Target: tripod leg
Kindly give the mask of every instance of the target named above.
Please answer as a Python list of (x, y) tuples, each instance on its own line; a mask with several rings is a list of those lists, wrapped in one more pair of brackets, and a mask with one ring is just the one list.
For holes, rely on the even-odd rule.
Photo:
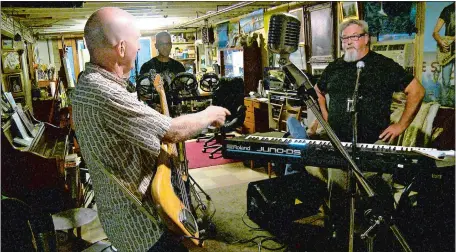
[(366, 240), (365, 245), (366, 243), (366, 251), (369, 252), (374, 252), (374, 237), (368, 237)]
[(398, 242), (401, 244), (403, 251), (407, 252), (411, 252), (412, 251), (410, 247), (405, 239), (402, 235), (398, 228), (397, 228), (395, 224), (393, 224), (389, 226), (391, 230), (395, 236)]
[(195, 195), (196, 200), (198, 203), (198, 205), (196, 206), (200, 205), (202, 206), (202, 210), (205, 211), (207, 208), (205, 204), (203, 202), (199, 194), (196, 190), (195, 188), (195, 184), (198, 185), (193, 181), (195, 180), (191, 180), (192, 184), (191, 182), (190, 187), (191, 192)]
[(210, 201), (211, 199), (211, 198), (200, 186), (193, 178), (190, 174), (189, 177), (189, 178), (192, 182), (194, 186), (198, 187), (198, 188), (206, 197), (206, 199)]

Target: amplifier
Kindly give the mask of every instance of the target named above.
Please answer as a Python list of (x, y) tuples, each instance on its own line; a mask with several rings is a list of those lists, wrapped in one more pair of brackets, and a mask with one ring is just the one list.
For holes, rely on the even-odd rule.
[(326, 192), (326, 186), (323, 182), (312, 176), (306, 173), (297, 173), (280, 177), (259, 181), (249, 183), (247, 191), (247, 214), (251, 220), (264, 229), (269, 230), (273, 229), (274, 231), (286, 229), (290, 222), (318, 213), (319, 208), (324, 202), (324, 196)]

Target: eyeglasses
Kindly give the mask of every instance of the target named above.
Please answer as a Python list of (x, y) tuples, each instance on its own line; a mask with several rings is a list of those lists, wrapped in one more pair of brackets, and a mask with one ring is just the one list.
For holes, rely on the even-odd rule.
[(169, 43), (157, 43), (157, 46), (171, 46), (172, 44), (172, 42), (167, 42)]
[(341, 37), (341, 40), (344, 42), (348, 42), (349, 39), (353, 41), (357, 41), (362, 37), (366, 35), (366, 33), (361, 33), (363, 34), (349, 36), (345, 37)]

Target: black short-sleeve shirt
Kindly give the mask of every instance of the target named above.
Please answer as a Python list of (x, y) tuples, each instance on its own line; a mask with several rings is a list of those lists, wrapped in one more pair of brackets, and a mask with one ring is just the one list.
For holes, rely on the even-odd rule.
[(440, 19), (444, 20), (445, 26), (445, 36), (455, 36), (455, 3), (452, 3), (452, 4), (444, 8), (441, 13), (439, 17)]
[[(365, 65), (361, 72), (360, 77), (359, 95), (361, 98), (358, 102), (358, 142), (363, 143), (374, 143), (383, 130), (390, 124), (390, 106), (392, 102), (392, 92), (403, 91), (408, 84), (414, 79), (413, 75), (409, 74), (398, 64), (391, 59), (371, 51), (359, 61), (364, 61)], [(347, 99), (351, 99), (353, 95), (357, 73), (356, 62), (345, 62), (343, 58), (339, 58), (327, 66), (317, 84), (318, 88), (323, 92), (329, 94), (329, 109), (328, 122), (341, 141), (352, 141), (352, 114), (347, 111)]]
[(175, 77), (178, 73), (185, 72), (185, 67), (180, 62), (170, 58), (168, 62), (162, 62), (157, 59), (157, 57), (153, 58), (142, 65), (140, 70), (140, 74), (144, 74), (149, 72), (152, 69), (154, 69), (156, 73), (164, 73), (166, 72), (169, 76), (171, 80)]

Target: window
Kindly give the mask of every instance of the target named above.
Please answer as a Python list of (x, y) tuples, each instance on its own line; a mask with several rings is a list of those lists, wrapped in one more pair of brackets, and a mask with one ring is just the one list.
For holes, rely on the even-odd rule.
[(145, 38), (140, 38), (140, 50), (137, 54), (137, 58), (136, 60), (137, 64), (130, 72), (130, 81), (135, 84), (136, 76), (136, 70), (139, 76), (140, 69), (142, 65), (151, 59), (151, 41), (150, 37), (143, 37)]

